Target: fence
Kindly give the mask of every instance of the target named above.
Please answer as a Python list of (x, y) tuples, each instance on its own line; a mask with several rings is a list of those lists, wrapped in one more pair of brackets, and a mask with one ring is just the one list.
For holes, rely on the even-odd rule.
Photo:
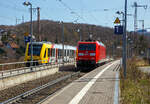
[[(28, 73), (36, 71), (48, 69), (56, 67), (59, 67), (63, 65), (66, 65), (72, 63), (76, 64), (75, 63), (75, 59), (73, 58), (68, 59), (70, 60), (64, 61), (60, 61), (56, 63), (56, 62), (51, 63), (41, 64), (39, 66), (38, 62), (39, 63), (42, 61), (48, 61), (46, 60), (32, 61), (18, 62), (8, 63), (0, 64), (0, 79), (3, 78), (9, 77), (21, 74)], [(33, 64), (29, 64), (33, 66), (27, 67), (25, 66), (28, 64), (31, 63)]]

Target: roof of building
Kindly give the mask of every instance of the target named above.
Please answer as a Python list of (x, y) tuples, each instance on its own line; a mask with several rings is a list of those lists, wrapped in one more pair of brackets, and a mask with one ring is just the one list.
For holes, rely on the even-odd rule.
[(1, 40), (0, 42), (0, 46), (3, 46), (3, 44)]
[(19, 48), (19, 46), (14, 42), (9, 42), (11, 48)]

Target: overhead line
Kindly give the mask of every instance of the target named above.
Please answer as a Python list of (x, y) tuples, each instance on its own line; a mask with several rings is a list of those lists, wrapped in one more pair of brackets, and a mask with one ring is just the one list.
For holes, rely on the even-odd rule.
[(74, 10), (70, 8), (66, 3), (62, 2), (62, 0), (58, 0), (61, 4), (69, 10), (71, 11), (71, 14), (75, 14), (75, 15), (79, 17), (77, 18), (79, 18), (86, 22), (86, 20), (76, 12), (72, 11)]
[(9, 17), (1, 16), (0, 17), (0, 18), (4, 20), (4, 19), (7, 20), (11, 21), (14, 20), (12, 21), (16, 20)]
[(6, 4), (2, 3), (4, 4), (1, 3), (1, 6), (5, 7), (3, 8), (9, 9), (9, 7), (12, 11), (12, 9), (16, 11), (22, 12), (26, 12), (27, 11), (23, 9), (19, 9), (11, 5)]

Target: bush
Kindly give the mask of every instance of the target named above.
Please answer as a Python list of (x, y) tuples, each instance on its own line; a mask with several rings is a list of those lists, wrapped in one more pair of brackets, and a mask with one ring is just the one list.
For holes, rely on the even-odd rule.
[(22, 56), (24, 56), (25, 52), (25, 48), (22, 46), (19, 47), (21, 48), (16, 49), (16, 53)]
[(0, 54), (2, 54), (7, 53), (2, 49), (0, 47)]
[(128, 60), (127, 65), (127, 78), (125, 79), (123, 79), (123, 71), (121, 71), (121, 78), (120, 82), (121, 94), (121, 104), (150, 104), (150, 99), (149, 101), (150, 95), (150, 74), (141, 72), (142, 71), (138, 70), (137, 63), (138, 62), (140, 61), (136, 59), (131, 59), (133, 60)]

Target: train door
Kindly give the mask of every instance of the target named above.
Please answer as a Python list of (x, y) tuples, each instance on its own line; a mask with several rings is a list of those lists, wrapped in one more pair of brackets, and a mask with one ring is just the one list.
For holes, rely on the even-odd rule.
[(48, 48), (46, 48), (43, 56), (43, 63), (47, 63), (48, 61), (47, 52), (48, 54)]
[(65, 49), (64, 52), (64, 60), (66, 63), (69, 59), (68, 55), (67, 54), (67, 49)]
[(68, 61), (70, 61), (69, 50), (67, 50), (67, 53)]
[(103, 47), (99, 46), (99, 57), (98, 61), (100, 61), (102, 57), (101, 58), (102, 54), (102, 48)]
[(74, 50), (74, 62), (76, 59), (76, 50)]
[(55, 63), (56, 59), (55, 55), (56, 53), (56, 52), (55, 48), (51, 48), (51, 63)]
[(58, 49), (56, 47), (56, 56), (55, 54), (56, 64), (58, 61)]
[(50, 48), (48, 48), (48, 63), (50, 63), (51, 55), (50, 57), (51, 53)]
[(100, 48), (98, 44), (94, 44), (96, 45), (95, 56), (95, 61), (97, 64), (100, 58)]
[(62, 62), (61, 61), (61, 49), (58, 49), (58, 56), (57, 60), (58, 58), (58, 63)]

